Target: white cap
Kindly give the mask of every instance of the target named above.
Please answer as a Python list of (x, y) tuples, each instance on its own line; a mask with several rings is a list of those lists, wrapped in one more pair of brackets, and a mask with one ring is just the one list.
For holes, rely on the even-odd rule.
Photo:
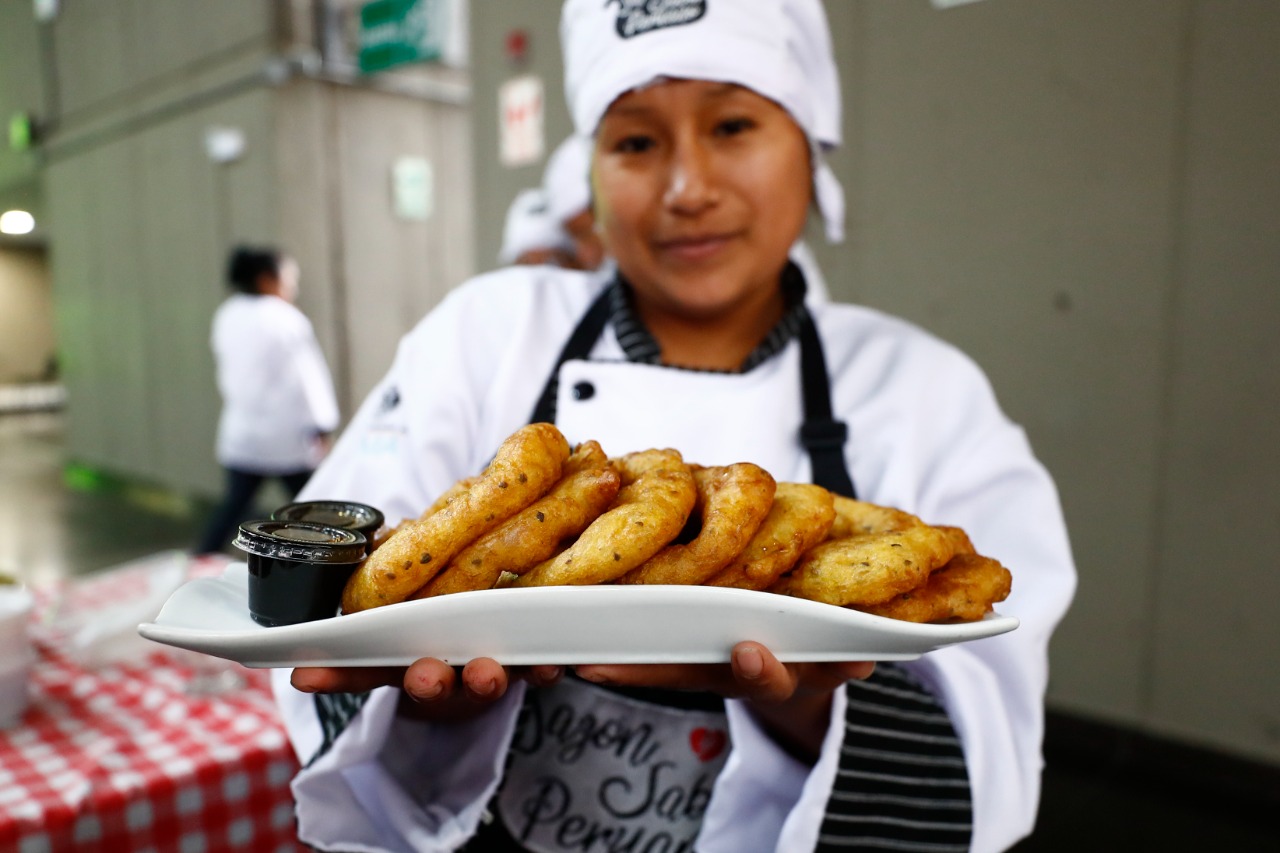
[(509, 207), (505, 222), (502, 245), (497, 259), (503, 264), (512, 264), (525, 252), (537, 249), (569, 248), (570, 242), (559, 221), (552, 218), (546, 193), (541, 187), (521, 191)]
[(588, 209), (591, 203), (590, 170), (593, 142), (591, 138), (574, 134), (563, 141), (550, 156), (544, 171), (542, 187), (546, 195), (550, 214), (554, 222), (563, 223)]
[(809, 137), (813, 155), (815, 196), (825, 219), (828, 239), (837, 242), (843, 239), (844, 201), (842, 189), (821, 154), (841, 143), (841, 105), (839, 81), (822, 0), (566, 0), (562, 9), (561, 30), (567, 100), (578, 136), (593, 136), (606, 110), (619, 96), (662, 76), (740, 84), (783, 106)]

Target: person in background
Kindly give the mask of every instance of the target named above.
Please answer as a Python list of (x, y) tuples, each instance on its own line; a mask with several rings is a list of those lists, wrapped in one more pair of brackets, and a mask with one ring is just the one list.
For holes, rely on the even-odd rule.
[[(321, 849), (377, 851), (499, 851), (668, 850), (803, 853), (814, 850), (998, 851), (1030, 832), (1038, 805), (1048, 642), (1075, 592), (1075, 570), (1054, 483), (972, 359), (922, 329), (867, 307), (806, 301), (807, 275), (789, 256), (815, 206), (831, 240), (842, 237), (843, 196), (824, 154), (841, 142), (839, 85), (822, 0), (674, 0), (665, 4), (566, 0), (561, 21), (567, 100), (577, 133), (591, 139), (592, 212), (613, 266), (608, 276), (542, 266), (503, 269), (462, 284), (402, 340), (394, 362), (303, 495), (370, 503), (392, 519), (416, 517), (455, 481), (482, 471), (501, 441), (526, 422), (554, 422), (573, 445), (594, 438), (612, 457), (647, 448), (677, 448), (691, 464), (755, 462), (781, 482), (807, 482), (967, 531), (977, 549), (1011, 567), (1014, 589), (999, 611), (1021, 621), (1016, 631), (897, 662), (781, 662), (746, 623), (725, 664), (550, 665), (511, 670), (481, 656), (457, 670), (425, 648), (410, 667), (277, 669), (272, 683), (302, 770), (293, 782), (300, 839)], [(379, 620), (378, 610), (342, 618)]]
[(572, 135), (559, 145), (548, 159), (541, 186), (520, 191), (509, 207), (504, 226), (502, 247), (497, 260), (504, 265), (551, 265), (569, 269), (592, 271), (604, 264), (605, 254), (592, 217), (589, 171), (591, 140)]
[(605, 261), (605, 250), (593, 216), (590, 170), (593, 139), (573, 133), (560, 143), (549, 158), (544, 171), (542, 187), (547, 197), (551, 220), (557, 223), (569, 240), (571, 259), (568, 268), (590, 271), (599, 269)]
[(502, 243), (497, 259), (501, 265), (550, 265), (572, 268), (572, 244), (567, 234), (550, 216), (550, 205), (545, 190), (541, 187), (524, 189), (515, 197), (508, 209), (504, 224)]
[(240, 523), (251, 517), (254, 499), (266, 479), (278, 478), (291, 499), (303, 487), (328, 450), (330, 435), (339, 424), (339, 410), (331, 376), (309, 319), (295, 306), (300, 274), (296, 261), (273, 248), (237, 247), (228, 257), (226, 279), (233, 292), (218, 308), (213, 319), (211, 340), (222, 407), (217, 430), (216, 455), (226, 474), (225, 494), (207, 524), (196, 553), (216, 553), (225, 547)]

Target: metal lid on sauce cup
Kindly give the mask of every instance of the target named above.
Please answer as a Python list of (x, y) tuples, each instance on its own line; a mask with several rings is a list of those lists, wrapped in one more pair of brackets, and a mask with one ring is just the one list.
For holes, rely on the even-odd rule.
[(371, 534), (384, 524), (384, 514), (374, 507), (354, 502), (330, 500), (316, 500), (288, 504), (274, 511), (271, 516), (272, 520), (302, 521), (361, 531)]
[(366, 538), (359, 531), (305, 521), (267, 520), (242, 523), (233, 545), (246, 553), (264, 557), (310, 563), (343, 564), (359, 562), (365, 558)]

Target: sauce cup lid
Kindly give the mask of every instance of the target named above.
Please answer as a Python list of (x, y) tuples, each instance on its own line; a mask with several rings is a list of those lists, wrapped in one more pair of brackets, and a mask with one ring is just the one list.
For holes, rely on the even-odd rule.
[(358, 531), (311, 522), (274, 519), (241, 523), (233, 545), (246, 553), (264, 557), (312, 563), (329, 563), (338, 564), (359, 562), (365, 557), (366, 537)]
[(373, 532), (381, 527), (384, 521), (384, 513), (371, 506), (355, 502), (331, 500), (316, 500), (291, 503), (276, 509), (271, 516), (271, 520), (304, 521), (344, 528)]

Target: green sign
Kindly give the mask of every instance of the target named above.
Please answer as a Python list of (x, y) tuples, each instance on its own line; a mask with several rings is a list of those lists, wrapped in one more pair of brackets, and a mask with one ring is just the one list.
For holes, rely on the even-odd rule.
[(9, 118), (8, 133), (9, 147), (14, 151), (25, 151), (31, 148), (34, 141), (34, 124), (30, 115), (26, 113), (15, 113)]
[(360, 13), (359, 66), (362, 73), (376, 72), (409, 63), (438, 60), (443, 52), (445, 5), (443, 0), (373, 0), (362, 7)]

